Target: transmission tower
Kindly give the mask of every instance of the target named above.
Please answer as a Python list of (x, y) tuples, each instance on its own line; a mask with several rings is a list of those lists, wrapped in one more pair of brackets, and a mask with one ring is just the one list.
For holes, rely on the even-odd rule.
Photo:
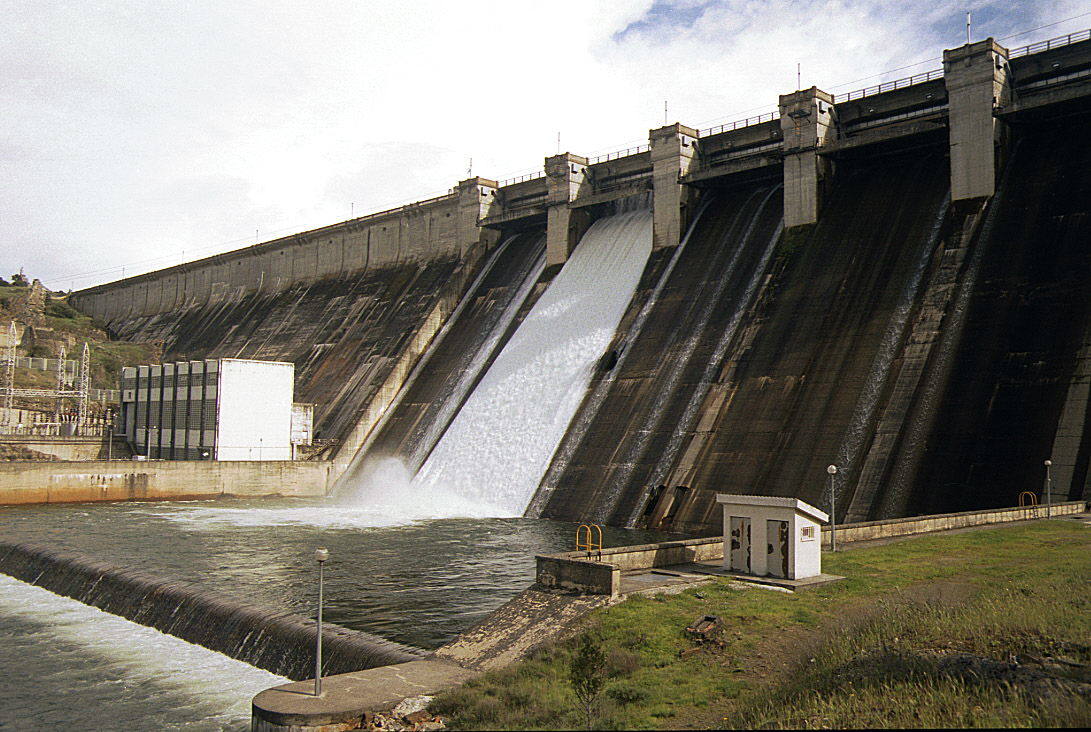
[(85, 342), (82, 350), (78, 392), (78, 419), (77, 423), (81, 429), (87, 424), (88, 414), (89, 391), (90, 375), (90, 359), (89, 344)]
[(60, 348), (56, 388), (58, 395), (55, 400), (55, 404), (53, 421), (59, 425), (60, 424), (64, 406), (64, 398), (58, 394), (65, 391), (67, 384), (66, 374), (67, 364), (67, 354), (66, 347), (62, 344)]
[(5, 352), (5, 358), (3, 380), (3, 384), (5, 395), (4, 405), (6, 409), (4, 415), (4, 424), (8, 423), (11, 418), (11, 412), (13, 407), (14, 389), (14, 374), (16, 359), (16, 344), (18, 339), (16, 330), (15, 321), (10, 322), (8, 343)]

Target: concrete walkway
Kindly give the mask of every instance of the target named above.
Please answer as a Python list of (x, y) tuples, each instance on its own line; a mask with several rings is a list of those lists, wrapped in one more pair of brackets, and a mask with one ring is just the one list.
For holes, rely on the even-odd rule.
[(387, 711), (406, 698), (434, 694), (463, 683), (480, 673), (448, 662), (433, 660), (421, 660), (328, 677), (323, 680), (323, 693), (321, 697), (314, 696), (314, 680), (295, 682), (262, 691), (252, 701), (252, 731), (315, 729), (332, 730), (357, 728), (365, 712)]

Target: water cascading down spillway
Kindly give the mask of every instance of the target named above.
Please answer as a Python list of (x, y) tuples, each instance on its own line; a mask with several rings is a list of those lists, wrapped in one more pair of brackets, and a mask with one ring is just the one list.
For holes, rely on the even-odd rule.
[(411, 494), (451, 502), (453, 515), (466, 515), (469, 505), (477, 515), (521, 516), (585, 393), (593, 370), (609, 343), (632, 296), (652, 248), (652, 216), (646, 207), (600, 219), (587, 231), (570, 258), (487, 371), (412, 482)]

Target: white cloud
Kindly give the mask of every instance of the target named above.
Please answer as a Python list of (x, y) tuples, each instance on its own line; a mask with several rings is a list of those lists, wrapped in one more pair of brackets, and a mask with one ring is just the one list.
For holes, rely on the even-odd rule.
[[(554, 152), (558, 130), (565, 149), (587, 154), (646, 140), (647, 129), (662, 124), (664, 99), (671, 119), (700, 126), (775, 106), (778, 94), (794, 89), (796, 62), (802, 65), (804, 84), (845, 92), (840, 85), (941, 53), (960, 42), (964, 2), (907, 3), (800, 0), (596, 0), (383, 3), (345, 0), (322, 2), (133, 2), (116, 7), (45, 0), (30, 4), (0, 1), (8, 25), (0, 52), (0, 103), (6, 114), (0, 145), (5, 184), (0, 190), (0, 265), (14, 272), (20, 266), (56, 287), (85, 286), (126, 274), (252, 243), (256, 227), (263, 238), (346, 219), (352, 202), (358, 215), (443, 191), (464, 177), (471, 156), (474, 173), (495, 178), (540, 167), (543, 157)], [(1020, 4), (972, 1), (980, 34), (1002, 35), (1091, 10), (1089, 0)], [(1013, 45), (1091, 25), (1091, 17), (1012, 41)]]

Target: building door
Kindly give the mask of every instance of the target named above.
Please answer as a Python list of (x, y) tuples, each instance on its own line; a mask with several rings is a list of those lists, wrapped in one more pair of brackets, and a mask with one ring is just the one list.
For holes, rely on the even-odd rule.
[(767, 570), (769, 575), (782, 578), (788, 578), (788, 551), (789, 525), (787, 521), (767, 520)]
[(730, 521), (730, 570), (744, 573), (751, 573), (751, 518), (731, 516)]

